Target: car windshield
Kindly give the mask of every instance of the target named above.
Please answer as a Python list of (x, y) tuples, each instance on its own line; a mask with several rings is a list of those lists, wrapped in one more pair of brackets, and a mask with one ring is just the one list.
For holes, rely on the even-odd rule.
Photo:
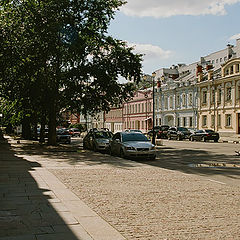
[(130, 133), (128, 134), (123, 134), (122, 138), (123, 142), (134, 141), (149, 141), (147, 137), (145, 135), (138, 133), (133, 134), (135, 133)]
[(99, 132), (94, 132), (95, 139), (96, 138), (111, 138), (112, 136), (113, 135), (109, 132), (101, 131), (97, 131)]
[(179, 126), (178, 131), (188, 131), (188, 129), (186, 128), (180, 127)]

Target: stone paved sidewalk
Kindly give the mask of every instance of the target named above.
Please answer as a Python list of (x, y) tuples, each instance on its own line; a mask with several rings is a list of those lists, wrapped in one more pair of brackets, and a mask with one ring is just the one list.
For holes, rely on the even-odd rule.
[[(0, 144), (0, 240), (114, 240), (123, 240), (124, 237), (92, 210), (52, 174), (37, 161), (35, 161), (35, 156), (28, 155), (29, 161), (23, 157), (17, 156), (7, 141), (1, 141)], [(16, 141), (9, 139), (10, 144), (16, 144)]]

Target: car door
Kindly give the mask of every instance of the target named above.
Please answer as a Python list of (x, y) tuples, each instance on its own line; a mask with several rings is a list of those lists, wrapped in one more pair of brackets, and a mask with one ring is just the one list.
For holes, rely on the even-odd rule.
[(171, 127), (173, 128), (170, 128), (170, 134), (171, 138), (177, 138), (177, 129), (175, 127)]

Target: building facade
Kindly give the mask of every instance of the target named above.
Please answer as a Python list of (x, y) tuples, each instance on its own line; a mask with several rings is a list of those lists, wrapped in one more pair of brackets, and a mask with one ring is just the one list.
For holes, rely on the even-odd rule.
[(152, 90), (150, 89), (145, 89), (147, 90), (142, 90), (136, 91), (133, 98), (129, 101), (124, 103), (123, 106), (123, 130), (130, 129), (136, 129), (140, 130), (145, 133), (146, 133), (152, 128), (153, 122), (153, 101)]

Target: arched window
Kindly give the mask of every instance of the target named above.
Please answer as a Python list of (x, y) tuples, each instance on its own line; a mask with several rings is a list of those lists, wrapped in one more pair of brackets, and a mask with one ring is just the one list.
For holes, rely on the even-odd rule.
[(227, 83), (225, 87), (225, 97), (226, 101), (231, 101), (232, 97), (232, 88), (231, 83)]
[(193, 95), (190, 91), (189, 96), (189, 100), (188, 98), (189, 106), (192, 106), (193, 100)]
[(183, 106), (186, 106), (186, 96), (185, 92), (182, 96), (182, 100)]
[(236, 85), (236, 99), (240, 100), (240, 81), (238, 81)]

